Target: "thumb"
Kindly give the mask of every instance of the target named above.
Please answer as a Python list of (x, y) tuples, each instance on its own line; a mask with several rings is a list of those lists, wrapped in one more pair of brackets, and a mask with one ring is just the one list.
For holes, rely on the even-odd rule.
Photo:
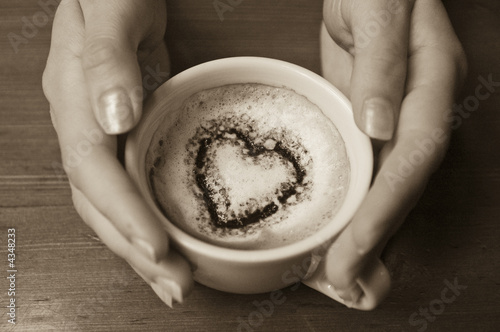
[(363, 6), (356, 6), (350, 16), (350, 24), (353, 36), (354, 48), (354, 61), (351, 82), (351, 98), (355, 119), (359, 128), (372, 138), (383, 140), (391, 139), (395, 128), (404, 91), (407, 68), (407, 53), (409, 38), (410, 15), (413, 1), (403, 0), (374, 0), (363, 2)]
[(113, 0), (102, 1), (82, 0), (80, 2), (85, 21), (85, 44), (82, 56), (82, 63), (91, 105), (96, 118), (106, 133), (111, 134), (119, 134), (130, 130), (139, 120), (141, 115), (143, 95), (141, 73), (137, 57), (137, 52), (139, 44), (143, 38), (148, 33), (155, 14), (155, 10), (147, 6), (151, 4), (149, 1)]

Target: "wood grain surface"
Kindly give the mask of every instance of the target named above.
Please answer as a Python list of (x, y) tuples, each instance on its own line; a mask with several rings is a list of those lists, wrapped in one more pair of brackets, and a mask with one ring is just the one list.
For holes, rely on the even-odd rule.
[[(284, 302), (261, 314), (257, 306), (270, 299), (270, 294), (238, 295), (219, 292), (198, 284), (186, 302), (171, 309), (164, 305), (127, 264), (112, 253), (82, 221), (73, 208), (67, 179), (58, 167), (61, 160), (57, 138), (50, 121), (48, 105), (41, 88), (41, 77), (49, 49), (53, 6), (49, 8), (45, 24), (43, 20), (43, 9), (38, 0), (1, 0), (0, 5), (0, 281), (0, 331), (500, 331), (500, 153), (500, 86), (495, 87), (488, 98), (479, 101), (477, 109), (463, 117), (461, 125), (454, 131), (449, 151), (441, 167), (432, 178), (422, 198), (400, 230), (390, 242), (382, 257), (393, 275), (393, 289), (386, 301), (371, 313), (351, 310), (304, 286), (282, 289)], [(318, 35), (322, 0), (243, 0), (220, 19), (211, 0), (169, 0), (167, 37), (175, 73), (208, 60), (237, 55), (254, 55), (282, 59), (319, 72)], [(500, 82), (500, 2), (496, 0), (447, 0), (445, 4), (468, 57), (469, 73), (463, 92), (456, 104), (470, 102), (483, 78)], [(16, 228), (16, 285), (17, 325), (8, 324), (5, 309), (8, 304), (7, 228)], [(15, 49), (8, 38), (10, 32), (22, 36), (25, 23), (37, 15), (39, 26)], [(463, 286), (447, 304), (441, 301), (443, 291), (449, 283), (457, 283)]]

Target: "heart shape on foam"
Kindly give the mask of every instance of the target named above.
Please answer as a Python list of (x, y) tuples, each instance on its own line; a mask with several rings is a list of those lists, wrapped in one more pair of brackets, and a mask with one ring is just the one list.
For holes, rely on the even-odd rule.
[(202, 193), (208, 211), (215, 226), (229, 228), (239, 228), (262, 220), (272, 215), (292, 202), (296, 201), (304, 181), (305, 172), (294, 154), (280, 143), (269, 137), (259, 145), (249, 136), (234, 128), (226, 130), (218, 129), (216, 135), (201, 140), (196, 158), (196, 182)]

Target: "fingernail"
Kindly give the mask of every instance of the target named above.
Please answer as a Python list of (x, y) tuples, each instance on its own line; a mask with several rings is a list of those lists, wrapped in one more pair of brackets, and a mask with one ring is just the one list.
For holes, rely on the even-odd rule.
[(98, 108), (99, 110), (99, 120), (104, 130), (109, 134), (119, 134), (127, 131), (133, 127), (134, 123), (134, 117), (132, 104), (130, 99), (126, 92), (121, 88), (116, 88), (107, 91), (100, 96)]
[(394, 111), (390, 103), (386, 99), (380, 98), (371, 98), (364, 101), (361, 117), (361, 121), (364, 128), (364, 132), (371, 137), (380, 140), (388, 140), (392, 138), (394, 130), (394, 125), (395, 121), (394, 116)]
[(165, 277), (160, 277), (155, 280), (155, 284), (161, 285), (162, 288), (169, 293), (172, 298), (176, 301), (180, 303), (184, 302), (183, 301), (183, 296), (182, 289), (180, 285), (174, 281)]
[(343, 300), (344, 304), (345, 305), (350, 308), (359, 301), (360, 298), (363, 293), (360, 287), (356, 285), (352, 288), (346, 291), (344, 290), (335, 289), (335, 291), (339, 297)]
[(160, 285), (154, 282), (152, 284), (151, 282), (151, 287), (153, 290), (161, 300), (171, 308), (173, 307), (173, 300), (171, 294), (167, 291)]
[(154, 262), (157, 262), (158, 260), (154, 249), (149, 243), (142, 239), (137, 238), (133, 238), (132, 241), (133, 246), (138, 250), (144, 255)]

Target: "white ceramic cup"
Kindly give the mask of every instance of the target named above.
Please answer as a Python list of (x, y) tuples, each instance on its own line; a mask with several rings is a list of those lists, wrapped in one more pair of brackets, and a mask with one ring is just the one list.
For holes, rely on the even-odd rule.
[[(207, 62), (191, 68), (173, 77), (156, 90), (147, 100), (141, 122), (128, 136), (125, 151), (126, 168), (145, 200), (163, 223), (173, 245), (191, 264), (195, 281), (221, 291), (246, 294), (267, 292), (279, 289), (302, 280), (305, 284), (342, 303), (325, 275), (325, 255), (332, 242), (350, 221), (368, 191), (372, 173), (373, 157), (369, 138), (359, 130), (355, 124), (350, 103), (342, 93), (319, 75), (296, 65), (273, 59), (254, 57), (234, 57)], [(204, 242), (184, 232), (168, 220), (156, 205), (150, 188), (145, 165), (146, 153), (154, 133), (164, 117), (172, 116), (185, 100), (193, 94), (202, 90), (235, 83), (258, 83), (281, 87), (285, 86), (306, 97), (320, 108), (335, 125), (343, 137), (350, 163), (350, 183), (343, 205), (329, 223), (316, 234), (297, 242), (277, 248), (261, 250), (240, 250), (221, 247)], [(365, 292), (362, 302), (354, 305), (357, 309), (368, 310), (377, 305), (390, 287), (387, 271), (380, 262), (378, 277), (365, 281), (374, 292)]]

